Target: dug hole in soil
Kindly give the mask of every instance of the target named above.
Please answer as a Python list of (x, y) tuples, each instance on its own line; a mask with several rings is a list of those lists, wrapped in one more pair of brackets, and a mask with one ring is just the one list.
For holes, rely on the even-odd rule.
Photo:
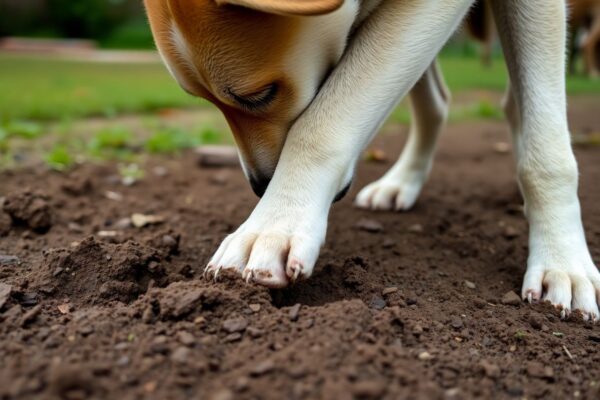
[[(352, 199), (358, 189), (383, 174), (402, 147), (404, 135), (381, 136), (374, 146), (386, 149), (387, 163), (362, 163), (352, 193), (332, 210), (327, 240), (313, 278), (282, 291), (252, 286), (227, 273), (216, 282), (202, 278), (203, 268), (222, 239), (246, 218), (256, 201), (239, 169), (199, 169), (193, 155), (150, 161), (145, 178), (129, 188), (120, 183), (114, 166), (83, 165), (64, 175), (36, 167), (0, 173), (2, 208), (0, 219), (0, 399), (237, 399), (558, 398), (600, 399), (600, 328), (574, 316), (563, 323), (552, 306), (524, 304), (513, 296), (519, 292), (527, 255), (527, 229), (514, 176), (512, 156), (498, 143), (508, 140), (504, 123), (453, 124), (444, 137), (432, 177), (415, 209), (407, 213), (373, 213), (352, 208)], [(595, 260), (600, 259), (600, 147), (577, 149), (581, 170), (581, 197), (588, 240)], [(154, 218), (134, 224), (130, 217), (137, 213)]]

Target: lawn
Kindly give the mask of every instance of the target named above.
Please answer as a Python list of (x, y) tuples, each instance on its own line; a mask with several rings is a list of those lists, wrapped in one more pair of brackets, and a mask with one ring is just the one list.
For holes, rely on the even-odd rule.
[(0, 116), (1, 120), (16, 119), (60, 119), (90, 116), (110, 116), (123, 113), (147, 112), (169, 107), (188, 107), (201, 104), (200, 100), (193, 98), (182, 91), (175, 83), (161, 64), (117, 64), (74, 62), (58, 60), (28, 58), (0, 55)]
[[(193, 98), (182, 91), (160, 64), (104, 64), (28, 58), (0, 55), (0, 119), (36, 119), (40, 120), (74, 118), (89, 116), (109, 116), (126, 113), (151, 112), (162, 108), (187, 107), (207, 104), (201, 100)], [(492, 68), (483, 68), (476, 57), (443, 56), (441, 62), (448, 83), (453, 92), (472, 89), (504, 90), (506, 79), (506, 70), (501, 60), (496, 60)], [(591, 81), (581, 77), (569, 78), (568, 88), (571, 94), (588, 93), (600, 93), (600, 80)]]

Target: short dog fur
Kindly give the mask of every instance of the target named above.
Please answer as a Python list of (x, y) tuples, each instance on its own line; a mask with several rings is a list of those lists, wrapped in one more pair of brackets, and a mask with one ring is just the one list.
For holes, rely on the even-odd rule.
[[(244, 170), (253, 187), (262, 198), (248, 219), (221, 244), (206, 269), (216, 276), (222, 268), (238, 270), (244, 279), (276, 289), (310, 276), (325, 238), (328, 214), (333, 200), (349, 186), (361, 153), (399, 100), (410, 92), (414, 120), (409, 140), (397, 163), (382, 178), (363, 189), (356, 198), (357, 207), (374, 210), (409, 210), (415, 203), (431, 169), (437, 138), (445, 125), (450, 97), (434, 58), (473, 6), (473, 0), (145, 0), (156, 44), (171, 74), (187, 92), (210, 100), (224, 113), (235, 136)], [(593, 262), (586, 244), (577, 194), (578, 174), (567, 123), (565, 86), (566, 2), (559, 0), (491, 0), (491, 7), (506, 57), (511, 81), (505, 99), (506, 115), (512, 131), (519, 183), (525, 202), (525, 212), (530, 227), (529, 256), (522, 289), (523, 298), (532, 301), (544, 299), (561, 308), (564, 315), (577, 308), (587, 319), (599, 318), (600, 274)]]

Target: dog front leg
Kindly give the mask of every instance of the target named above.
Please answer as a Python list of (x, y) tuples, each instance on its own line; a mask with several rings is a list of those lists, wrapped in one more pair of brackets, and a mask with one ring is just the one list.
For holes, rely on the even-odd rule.
[(273, 178), (265, 194), (249, 218), (236, 232), (225, 239), (207, 268), (216, 274), (222, 268), (238, 269), (245, 278), (269, 287), (283, 287), (301, 277), (305, 278), (310, 276), (325, 237), (328, 214), (333, 198), (350, 183), (355, 165), (363, 150), (390, 112), (420, 78), (467, 12), (473, 0), (424, 1), (420, 0), (385, 0), (359, 29), (343, 58), (315, 99), (290, 130)]

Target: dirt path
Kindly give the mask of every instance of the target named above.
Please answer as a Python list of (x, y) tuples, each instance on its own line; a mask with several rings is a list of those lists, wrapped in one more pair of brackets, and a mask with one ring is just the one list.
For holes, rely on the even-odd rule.
[[(532, 306), (502, 298), (510, 291), (519, 291), (526, 258), (526, 225), (520, 213), (520, 198), (514, 181), (511, 155), (495, 149), (506, 139), (503, 123), (467, 123), (452, 126), (446, 134), (429, 184), (416, 208), (407, 214), (373, 213), (352, 209), (351, 198), (360, 187), (382, 174), (389, 164), (362, 164), (351, 196), (333, 208), (326, 245), (313, 278), (281, 292), (246, 285), (225, 275), (216, 283), (202, 279), (202, 268), (222, 238), (244, 220), (256, 201), (239, 171), (198, 169), (191, 154), (177, 160), (154, 159), (144, 180), (131, 187), (121, 186), (112, 167), (85, 165), (67, 176), (36, 168), (0, 174), (0, 192), (14, 216), (36, 229), (11, 225), (8, 215), (0, 212), (0, 254), (13, 256), (0, 259), (0, 398), (131, 399), (231, 399), (522, 398), (600, 398), (600, 329), (575, 318), (562, 323), (553, 309), (542, 305)], [(600, 147), (577, 149), (582, 172), (581, 195), (588, 238), (595, 261), (600, 260)], [(135, 212), (165, 218), (161, 224), (133, 228), (126, 219)], [(376, 143), (391, 156), (400, 150), (404, 136), (386, 135)], [(574, 119), (575, 129), (599, 128), (596, 114)], [(356, 227), (363, 218), (382, 224), (379, 232), (369, 232)]]

